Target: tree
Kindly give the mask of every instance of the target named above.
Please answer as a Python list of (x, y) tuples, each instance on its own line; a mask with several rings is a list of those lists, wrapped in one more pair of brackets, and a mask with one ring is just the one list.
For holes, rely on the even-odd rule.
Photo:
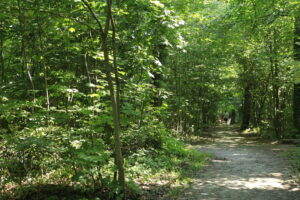
[[(125, 176), (123, 164), (123, 159), (121, 147), (120, 132), (120, 122), (119, 107), (120, 103), (117, 97), (116, 92), (114, 88), (114, 83), (110, 73), (113, 73), (113, 68), (110, 63), (109, 58), (108, 34), (111, 25), (115, 26), (114, 25), (114, 21), (112, 11), (112, 6), (113, 0), (107, 0), (106, 5), (106, 15), (105, 24), (103, 27), (100, 20), (97, 16), (95, 12), (88, 2), (84, 0), (82, 0), (83, 3), (87, 8), (90, 12), (97, 23), (98, 27), (99, 37), (100, 43), (101, 41), (102, 50), (104, 54), (104, 66), (110, 94), (111, 103), (113, 119), (114, 123), (114, 127), (115, 151), (114, 150), (115, 156), (115, 162), (118, 169), (118, 176), (119, 184), (124, 191), (125, 187)], [(117, 66), (116, 60), (114, 60), (114, 61)], [(115, 74), (116, 78), (119, 75)]]

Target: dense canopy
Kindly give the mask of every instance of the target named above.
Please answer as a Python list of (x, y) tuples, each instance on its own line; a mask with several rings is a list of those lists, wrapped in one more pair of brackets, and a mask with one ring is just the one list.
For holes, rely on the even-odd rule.
[(187, 137), (200, 136), (210, 127), (222, 122), (225, 114), (230, 116), (232, 124), (237, 122), (241, 130), (255, 130), (261, 137), (282, 139), (300, 137), (300, 4), (297, 0), (130, 0), (66, 0), (62, 1), (44, 0), (0, 0), (0, 194), (9, 199), (29, 199), (41, 191), (50, 194), (55, 190), (78, 199), (83, 196), (88, 199), (139, 198), (143, 185), (156, 174), (177, 173), (176, 177), (183, 176), (178, 167), (190, 162), (202, 166), (208, 155), (187, 149), (182, 141)]

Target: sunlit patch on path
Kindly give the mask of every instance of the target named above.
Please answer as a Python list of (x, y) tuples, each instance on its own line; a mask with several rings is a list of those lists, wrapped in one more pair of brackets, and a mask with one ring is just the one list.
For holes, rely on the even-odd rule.
[(288, 163), (289, 162), (277, 153), (289, 148), (291, 146), (274, 144), (258, 144), (250, 140), (246, 139), (230, 127), (219, 127), (211, 133), (217, 136), (213, 143), (195, 146), (201, 151), (213, 153), (215, 157), (206, 169), (195, 174), (191, 187), (179, 198), (189, 200), (197, 199), (206, 200), (253, 200), (300, 200), (300, 189), (299, 185), (295, 184), (291, 176), (291, 168)]

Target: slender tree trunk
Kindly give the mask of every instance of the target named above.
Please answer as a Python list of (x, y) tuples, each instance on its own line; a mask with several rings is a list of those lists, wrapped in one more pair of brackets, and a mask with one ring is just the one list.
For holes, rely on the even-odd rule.
[(269, 86), (271, 75), (271, 73), (269, 73), (269, 74), (265, 82), (266, 82), (263, 88), (263, 91), (261, 93), (262, 95), (259, 102), (258, 101), (257, 116), (256, 126), (261, 126), (261, 123), (264, 110), (266, 103), (267, 98), (267, 94)]
[(84, 52), (84, 59), (85, 71), (86, 71), (89, 83), (91, 84), (91, 80), (88, 64), (88, 60), (87, 59), (88, 53), (86, 52)]
[(125, 186), (125, 180), (123, 164), (123, 158), (121, 149), (120, 130), (120, 122), (118, 110), (118, 106), (117, 99), (115, 94), (113, 81), (111, 75), (111, 71), (112, 73), (111, 67), (109, 63), (109, 56), (108, 47), (106, 42), (104, 38), (102, 38), (102, 46), (104, 54), (105, 61), (106, 75), (107, 80), (110, 93), (111, 102), (112, 106), (114, 126), (115, 149), (115, 155), (116, 163), (118, 170), (118, 180), (120, 185), (124, 190)]
[(280, 102), (279, 90), (278, 73), (278, 65), (275, 60), (273, 64), (272, 62), (271, 65), (273, 65), (273, 80), (272, 89), (273, 95), (272, 93), (273, 105), (273, 124), (276, 137), (280, 137), (281, 133), (280, 129), (281, 129), (282, 124), (281, 123), (280, 106), (279, 108)]
[(21, 41), (21, 60), (22, 74), (24, 78), (25, 76), (24, 72), (26, 69), (26, 72), (28, 76), (29, 81), (31, 85), (31, 89), (33, 90), (33, 100), (35, 100), (35, 95), (34, 91), (35, 89), (34, 83), (31, 75), (30, 68), (27, 61), (26, 42), (25, 44), (26, 39), (24, 35), (25, 29), (24, 30), (25, 22), (25, 16), (23, 12), (22, 13), (21, 2), (19, 1), (18, 0), (19, 17), (18, 15), (19, 22), (21, 29), (20, 27)]
[[(45, 62), (44, 57), (41, 61), (41, 64), (43, 68), (44, 74), (44, 83), (45, 91), (46, 103), (48, 114), (49, 116), (50, 106), (50, 98), (49, 94), (48, 79), (48, 71), (47, 66)], [(39, 23), (38, 22), (39, 32), (40, 54), (41, 54), (45, 51), (42, 37), (42, 25)], [(40, 22), (39, 18), (37, 21)]]
[(245, 80), (243, 80), (245, 85), (244, 88), (243, 98), (243, 102), (241, 110), (241, 118), (242, 120), (240, 130), (244, 130), (248, 128), (249, 128), (250, 123), (252, 114), (252, 97), (253, 99), (251, 92), (253, 86), (249, 79), (252, 76), (253, 72), (253, 63), (249, 62), (248, 60), (244, 58), (240, 58), (239, 60), (241, 65), (243, 66), (243, 71), (245, 74)]
[(175, 72), (176, 90), (176, 94), (177, 116), (177, 133), (181, 133), (182, 131), (182, 112), (183, 114), (181, 103), (181, 85), (182, 85), (181, 83), (182, 79), (181, 66), (179, 62), (179, 58), (176, 58), (175, 68)]
[(5, 67), (3, 51), (4, 51), (4, 37), (1, 29), (0, 31), (0, 65), (1, 75), (1, 79), (0, 84), (1, 82), (4, 83), (5, 81)]
[[(22, 74), (25, 79), (26, 80), (24, 72), (26, 69), (26, 74), (27, 72), (29, 83), (30, 81), (31, 88), (33, 91), (33, 103), (35, 100), (35, 94), (34, 89), (35, 91), (35, 86), (33, 80), (30, 69), (27, 59), (26, 45), (25, 40), (26, 42), (26, 39), (24, 35), (25, 33), (25, 28), (24, 30), (25, 24), (25, 16), (23, 12), (22, 13), (21, 3), (19, 0), (18, 2), (19, 15), (18, 17), (20, 26), (21, 36), (21, 58)], [(34, 108), (32, 108), (32, 112), (34, 112)]]
[(282, 122), (282, 116), (283, 118), (280, 108), (280, 96), (279, 91), (280, 93), (279, 73), (278, 62), (276, 58), (277, 54), (277, 47), (276, 42), (277, 44), (276, 37), (276, 31), (274, 31), (273, 36), (273, 44), (270, 45), (270, 65), (271, 69), (272, 87), (272, 105), (273, 109), (272, 114), (272, 118), (275, 135), (278, 139), (281, 136), (282, 132), (283, 123)]
[(116, 35), (116, 31), (115, 22), (113, 17), (111, 14), (110, 18), (111, 17), (112, 35), (113, 58), (114, 70), (115, 77), (116, 89), (116, 94), (117, 108), (119, 119), (120, 117), (120, 82), (118, 69), (117, 58), (117, 52)]
[(22, 11), (23, 9), (21, 7), (21, 2), (22, 1), (18, 0), (18, 8), (19, 14), (18, 18), (20, 26), (21, 42), (21, 73), (23, 78), (25, 79), (25, 73), (24, 73), (26, 66), (26, 49), (25, 45), (24, 30), (24, 25), (25, 21), (24, 14)]
[(44, 73), (44, 78), (45, 90), (46, 100), (47, 110), (50, 111), (50, 99), (49, 95), (48, 80), (48, 75), (47, 77), (48, 72), (47, 67), (43, 61)]
[[(84, 55), (84, 63), (85, 69), (87, 76), (89, 84), (91, 85), (92, 81), (91, 83), (91, 78), (89, 68), (87, 56), (88, 56), (88, 54), (85, 50)], [(93, 92), (93, 88), (91, 86), (90, 89), (91, 87), (91, 92)]]
[[(163, 87), (161, 86), (162, 78), (161, 73), (153, 70), (152, 73), (154, 75), (153, 80), (153, 84), (157, 90), (154, 98), (153, 105), (156, 107), (161, 107), (163, 102), (163, 101), (160, 94), (160, 89)], [(157, 49), (156, 50), (157, 58), (162, 65), (165, 64), (165, 56), (166, 58), (165, 52), (166, 46), (164, 45), (158, 45)]]
[(295, 83), (294, 85), (294, 89), (293, 94), (294, 92), (293, 101), (293, 116), (294, 126), (297, 130), (297, 134), (300, 134), (300, 102), (299, 104), (300, 100), (300, 83)]
[(115, 162), (118, 172), (118, 181), (121, 188), (125, 191), (125, 171), (123, 165), (123, 157), (121, 148), (120, 131), (121, 133), (120, 126), (120, 120), (118, 112), (118, 104), (116, 95), (114, 87), (114, 83), (111, 74), (113, 71), (112, 67), (109, 62), (109, 47), (107, 41), (109, 28), (111, 23), (112, 9), (112, 0), (107, 0), (106, 18), (106, 22), (104, 28), (102, 27), (101, 23), (93, 9), (86, 0), (81, 0), (88, 9), (97, 23), (99, 30), (99, 36), (102, 46), (102, 50), (104, 53), (104, 66), (109, 89), (112, 109), (113, 122), (114, 126), (114, 134), (115, 144), (114, 148), (115, 158)]
[(248, 128), (250, 123), (251, 115), (251, 107), (252, 103), (251, 86), (248, 84), (244, 89), (243, 105), (242, 110), (242, 119), (241, 130), (244, 130)]
[[(110, 12), (110, 16), (112, 32), (112, 43), (113, 63), (113, 67), (115, 78), (116, 91), (115, 92), (116, 108), (118, 117), (119, 129), (119, 133), (116, 135), (120, 135), (121, 130), (120, 117), (120, 108), (121, 110), (120, 101), (120, 82), (118, 69), (117, 54), (116, 34), (116, 31), (115, 20), (111, 11)], [(124, 175), (124, 168), (122, 167), (120, 167), (118, 171), (119, 177), (119, 182), (123, 187), (124, 188), (125, 187), (125, 183), (123, 183), (125, 178)], [(116, 158), (116, 165), (119, 166), (123, 166), (123, 159), (121, 150), (121, 143), (119, 140), (118, 144), (116, 142), (116, 145), (120, 145), (120, 150), (119, 154), (121, 154), (117, 157)], [(118, 149), (119, 147), (115, 147), (115, 149)], [(141, 125), (143, 123), (140, 123), (140, 127)]]

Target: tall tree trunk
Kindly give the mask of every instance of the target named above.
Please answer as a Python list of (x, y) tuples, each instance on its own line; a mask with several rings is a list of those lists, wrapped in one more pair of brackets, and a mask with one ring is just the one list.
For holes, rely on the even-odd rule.
[[(87, 51), (84, 51), (84, 63), (85, 69), (87, 76), (89, 84), (91, 85), (92, 81), (91, 83), (91, 78), (89, 68), (88, 61), (87, 57), (88, 59), (88, 55)], [(91, 87), (90, 86), (90, 91), (93, 92), (93, 88)]]
[(176, 86), (175, 84), (176, 90), (176, 100), (177, 116), (177, 120), (176, 127), (177, 133), (181, 133), (182, 131), (182, 112), (183, 114), (181, 103), (181, 99), (182, 95), (181, 88), (182, 84), (181, 83), (182, 79), (181, 66), (179, 62), (179, 58), (177, 57), (175, 61), (175, 71), (174, 69), (175, 80)]
[(230, 124), (235, 124), (236, 122), (236, 112), (233, 108), (230, 113), (230, 116), (231, 120)]
[(273, 42), (270, 46), (270, 62), (271, 72), (272, 92), (272, 105), (273, 109), (272, 114), (272, 118), (275, 135), (277, 138), (281, 136), (283, 124), (282, 123), (282, 116), (283, 118), (280, 108), (280, 93), (279, 95), (280, 90), (279, 75), (279, 71), (278, 62), (276, 56), (278, 56), (277, 47), (277, 39), (276, 41), (277, 34), (275, 30), (274, 29), (273, 36)]
[(3, 53), (4, 49), (4, 33), (3, 35), (1, 28), (0, 30), (0, 65), (1, 79), (0, 84), (1, 82), (4, 83), (5, 81), (5, 68), (4, 57)]
[(45, 89), (46, 99), (47, 111), (50, 111), (50, 99), (49, 95), (48, 80), (48, 75), (47, 77), (48, 72), (47, 67), (44, 61), (43, 60), (44, 75), (44, 79)]
[(120, 82), (118, 69), (117, 52), (116, 35), (116, 30), (115, 21), (111, 13), (110, 19), (111, 18), (112, 36), (112, 41), (113, 57), (114, 71), (116, 87), (116, 96), (117, 108), (119, 119), (120, 117)]
[(265, 106), (266, 105), (266, 101), (268, 96), (267, 95), (268, 90), (271, 76), (271, 74), (270, 72), (265, 82), (265, 85), (261, 88), (263, 89), (261, 93), (262, 94), (259, 101), (258, 102), (257, 113), (257, 117), (256, 126), (261, 126), (262, 120), (263, 115)]
[[(162, 87), (161, 83), (162, 81), (162, 76), (160, 72), (158, 71), (152, 70), (152, 73), (154, 77), (152, 78), (153, 82), (153, 84), (156, 89), (157, 90), (155, 95), (153, 99), (153, 105), (156, 107), (161, 107), (163, 102), (161, 96), (160, 91)], [(161, 44), (160, 45), (159, 44), (155, 50), (155, 53), (157, 58), (161, 65), (165, 64), (165, 56), (166, 58), (165, 52), (166, 46)]]
[(23, 8), (21, 6), (21, 2), (22, 1), (18, 0), (18, 10), (19, 14), (18, 18), (20, 27), (21, 43), (21, 73), (23, 78), (26, 79), (24, 71), (26, 67), (26, 49), (25, 44), (24, 31), (25, 33), (24, 28), (25, 19), (24, 17)]
[(23, 12), (23, 7), (21, 7), (21, 3), (20, 0), (18, 2), (18, 8), (19, 14), (18, 18), (20, 27), (21, 43), (21, 60), (22, 74), (25, 80), (26, 80), (24, 72), (26, 69), (26, 72), (28, 76), (29, 81), (31, 85), (31, 89), (33, 90), (33, 101), (35, 101), (35, 91), (34, 93), (35, 88), (33, 80), (31, 75), (30, 68), (28, 64), (27, 57), (26, 45), (25, 40), (26, 42), (25, 33), (25, 15)]
[[(297, 130), (297, 133), (300, 134), (300, 72), (300, 68), (299, 64), (298, 65), (296, 68), (296, 70), (298, 70), (295, 75), (296, 76), (295, 79), (293, 95), (293, 118), (294, 126)], [(294, 54), (295, 60), (299, 62), (300, 64), (300, 44), (299, 46), (300, 40), (300, 16), (297, 16), (295, 20), (295, 30), (294, 49)]]
[(244, 130), (248, 128), (250, 123), (251, 115), (252, 98), (251, 91), (251, 87), (249, 83), (244, 89), (243, 105), (242, 110), (242, 119), (241, 130)]
[(114, 87), (114, 83), (111, 74), (113, 72), (113, 68), (109, 62), (109, 47), (107, 41), (108, 37), (108, 33), (111, 22), (112, 10), (112, 0), (107, 0), (106, 15), (106, 20), (104, 28), (103, 28), (99, 19), (93, 9), (90, 5), (86, 0), (81, 0), (88, 9), (97, 23), (99, 30), (99, 36), (104, 54), (104, 66), (109, 89), (112, 109), (113, 122), (114, 126), (114, 137), (115, 141), (114, 150), (115, 158), (115, 162), (118, 172), (118, 182), (123, 191), (125, 188), (125, 172), (123, 164), (123, 157), (121, 148), (120, 131), (121, 133), (120, 126), (120, 120), (118, 112), (118, 104), (116, 94)]
[[(46, 101), (47, 111), (48, 111), (47, 122), (47, 124), (49, 119), (50, 103), (49, 87), (48, 82), (48, 71), (46, 63), (44, 57), (40, 62), (41, 67), (43, 68), (44, 76), (44, 85)], [(41, 21), (38, 16), (37, 19), (38, 23), (38, 27), (39, 45), (40, 56), (42, 56), (45, 50), (45, 49), (42, 36), (42, 26)]]
[(295, 83), (294, 85), (294, 89), (293, 94), (294, 92), (293, 96), (294, 94), (293, 101), (293, 116), (294, 126), (297, 130), (297, 134), (300, 134), (300, 102), (299, 104), (300, 100), (300, 83)]

